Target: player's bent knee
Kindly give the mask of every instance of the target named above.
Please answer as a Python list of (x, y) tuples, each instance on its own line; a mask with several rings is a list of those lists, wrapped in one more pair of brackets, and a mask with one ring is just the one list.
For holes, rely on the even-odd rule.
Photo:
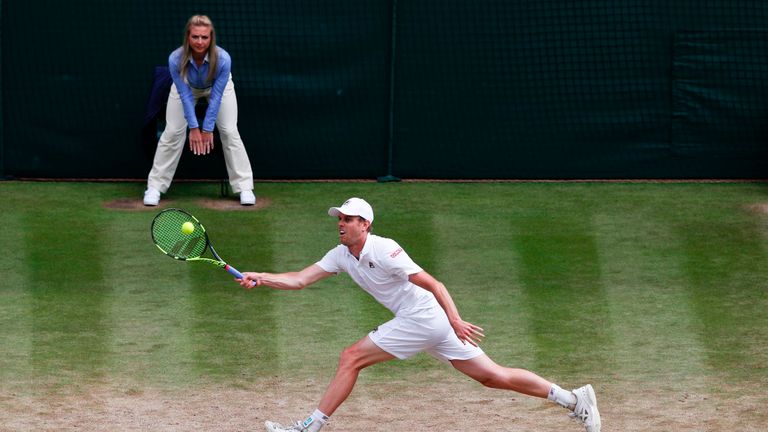
[(361, 353), (355, 344), (344, 349), (340, 355), (339, 364), (339, 369), (362, 369)]
[[(371, 365), (388, 359), (389, 355), (378, 349), (372, 350), (363, 342), (359, 342), (350, 346), (343, 350), (340, 357), (339, 366), (340, 369), (356, 370), (359, 371)], [(381, 353), (386, 354), (387, 358), (382, 358)]]

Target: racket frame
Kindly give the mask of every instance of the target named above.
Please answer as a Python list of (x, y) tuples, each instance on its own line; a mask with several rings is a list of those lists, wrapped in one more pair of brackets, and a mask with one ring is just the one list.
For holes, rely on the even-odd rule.
[[(174, 259), (181, 261), (197, 261), (209, 263), (224, 269), (238, 279), (244, 279), (243, 274), (230, 265), (219, 256), (211, 242), (208, 234), (203, 224), (194, 216), (185, 210), (177, 208), (169, 208), (163, 210), (154, 217), (151, 227), (152, 240), (156, 247), (164, 254)], [(154, 226), (159, 217), (163, 214), (170, 211), (184, 213), (202, 232), (205, 245), (200, 255), (204, 254), (206, 250), (209, 250), (215, 259), (212, 259), (199, 256), (188, 258), (175, 255), (170, 252), (163, 249), (158, 243), (154, 235)]]

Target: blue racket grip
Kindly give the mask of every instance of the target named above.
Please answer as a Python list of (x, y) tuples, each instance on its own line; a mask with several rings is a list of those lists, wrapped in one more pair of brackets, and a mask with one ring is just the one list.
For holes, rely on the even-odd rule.
[[(227, 271), (238, 279), (244, 279), (244, 278), (243, 274), (233, 267), (227, 264), (225, 268)], [(256, 286), (256, 282), (252, 281), (251, 280), (252, 285), (250, 286)]]

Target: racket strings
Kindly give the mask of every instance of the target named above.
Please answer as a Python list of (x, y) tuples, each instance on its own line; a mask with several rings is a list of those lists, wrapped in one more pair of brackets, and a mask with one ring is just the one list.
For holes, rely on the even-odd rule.
[[(194, 217), (182, 211), (175, 209), (168, 209), (157, 215), (154, 220), (152, 226), (152, 237), (154, 242), (163, 252), (176, 258), (183, 259), (196, 258), (201, 256), (206, 248), (207, 242), (205, 238), (205, 232), (202, 226)], [(191, 222), (195, 229), (189, 234), (182, 232), (182, 227), (187, 222)]]
[[(202, 248), (199, 247), (203, 245), (202, 249), (204, 250), (204, 240), (200, 237), (190, 237), (190, 238), (178, 240), (171, 249), (170, 251), (174, 256), (188, 258), (200, 256), (202, 254), (202, 250), (197, 253), (195, 252)], [(199, 243), (203, 243), (202, 245)]]

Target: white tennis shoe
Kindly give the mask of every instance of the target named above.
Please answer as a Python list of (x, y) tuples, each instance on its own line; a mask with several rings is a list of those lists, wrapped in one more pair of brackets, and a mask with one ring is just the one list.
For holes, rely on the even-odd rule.
[(160, 199), (160, 192), (152, 187), (148, 187), (144, 194), (143, 202), (145, 206), (158, 206)]
[(589, 384), (580, 388), (573, 390), (573, 394), (577, 397), (577, 402), (573, 413), (569, 414), (569, 416), (581, 422), (585, 427), (587, 432), (600, 432), (601, 426), (601, 418), (597, 406), (596, 397), (592, 386)]
[(288, 426), (284, 426), (276, 422), (266, 421), (265, 424), (266, 430), (269, 432), (303, 432), (307, 430), (301, 422), (297, 421), (294, 425)]
[(246, 206), (254, 205), (256, 202), (256, 197), (252, 191), (250, 190), (243, 190), (240, 194), (240, 199), (241, 205)]

